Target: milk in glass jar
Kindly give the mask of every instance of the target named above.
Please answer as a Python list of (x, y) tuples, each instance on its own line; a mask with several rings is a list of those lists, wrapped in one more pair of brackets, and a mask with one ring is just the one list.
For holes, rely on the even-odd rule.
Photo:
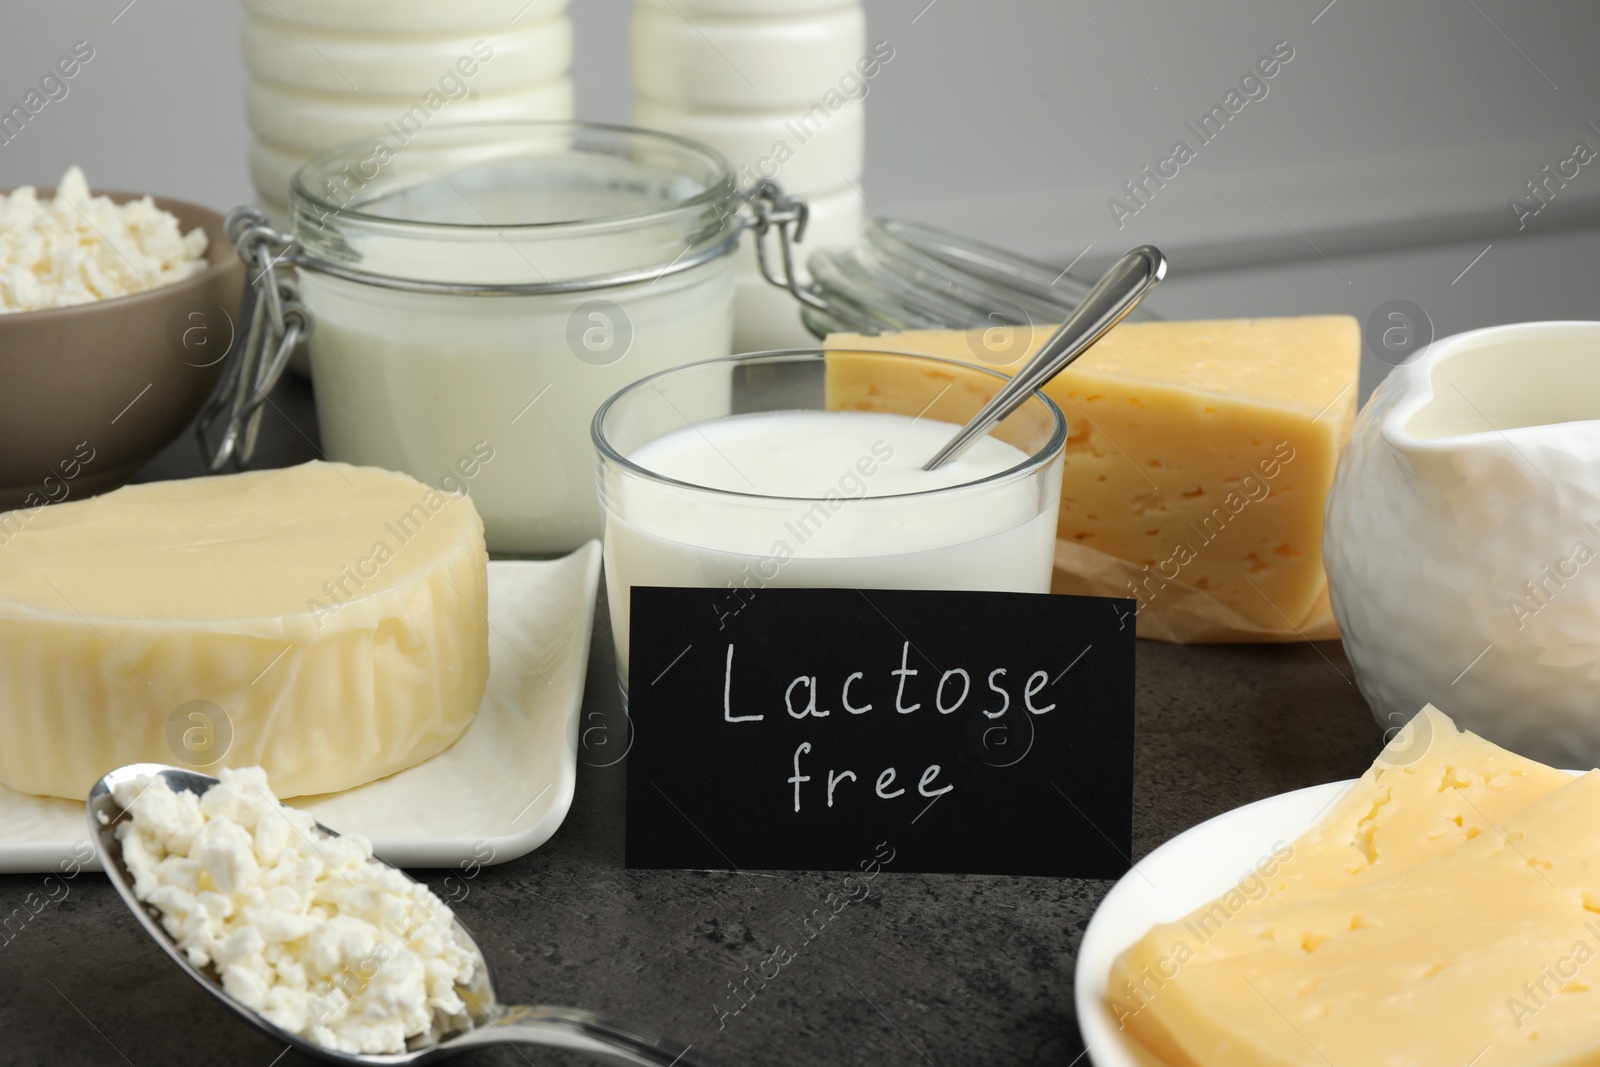
[(400, 470), (435, 486), (465, 485), (482, 516), (491, 552), (543, 555), (567, 552), (602, 532), (588, 425), (600, 403), (627, 384), (669, 368), (729, 353), (735, 252), (741, 228), (734, 176), (722, 155), (691, 140), (649, 131), (564, 122), (431, 126), (398, 151), (382, 152), (370, 139), (319, 155), (297, 172), (290, 188), (301, 298), (313, 319), (311, 366), (324, 451), (330, 459)]

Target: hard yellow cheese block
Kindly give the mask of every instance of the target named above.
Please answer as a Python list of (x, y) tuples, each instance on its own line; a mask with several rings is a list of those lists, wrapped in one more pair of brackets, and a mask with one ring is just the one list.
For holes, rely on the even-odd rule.
[(131, 486), (94, 498), (0, 517), (0, 738), (0, 784), (17, 791), (82, 799), (99, 775), (138, 760), (206, 767), (263, 765), (282, 796), (343, 790), (416, 764), (449, 746), (474, 718), (487, 681), (487, 559), (481, 523), (470, 499), (432, 489), (402, 474), (340, 464), (310, 463), (294, 468)]
[[(1124, 323), (1112, 331), (1044, 390), (1062, 407), (1069, 425), (1058, 537), (1131, 563), (1112, 593), (1137, 598), (1142, 613), (1170, 605), (1175, 585), (1202, 590), (1253, 626), (1290, 633), (1319, 607), (1326, 592), (1321, 553), (1323, 507), (1339, 455), (1350, 434), (1356, 410), (1360, 341), (1356, 320), (1343, 316), (1189, 322)], [(964, 331), (911, 331), (873, 337), (830, 335), (828, 347), (937, 355), (1014, 373), (1055, 329), (1045, 327)]]
[[(1572, 776), (1508, 752), (1456, 726), (1430, 704), (1392, 740), (1365, 775), (1344, 793), (1312, 830), (1290, 844), (1279, 842), (1232, 890), (1176, 922), (1158, 925), (1116, 961), (1108, 987), (1109, 1003), (1125, 1028), (1168, 1063), (1209, 1067), (1226, 1064), (1300, 1063), (1300, 1059), (1250, 1059), (1260, 1051), (1227, 1053), (1231, 1023), (1217, 1022), (1197, 1030), (1194, 1013), (1232, 1010), (1238, 1005), (1202, 1002), (1216, 980), (1213, 971), (1226, 971), (1234, 958), (1256, 958), (1279, 939), (1306, 937), (1272, 966), (1295, 964), (1321, 953), (1321, 930), (1285, 924), (1284, 916), (1306, 914), (1368, 886), (1381, 898), (1398, 878), (1453, 856), (1477, 855), (1484, 840), (1504, 841), (1498, 827), (1571, 787)], [(1345, 916), (1346, 930), (1361, 928), (1370, 918), (1365, 911)], [(1468, 944), (1488, 912), (1456, 932)], [(1457, 868), (1455, 876), (1466, 884), (1477, 875)], [(1392, 1062), (1420, 1065), (1434, 1061), (1397, 1059)], [(1261, 1020), (1253, 1009), (1244, 1016), (1253, 1025)], [(1386, 1063), (1382, 1058), (1359, 1058), (1355, 1062)], [(1317, 976), (1295, 973), (1314, 985)], [(1253, 1040), (1238, 1047), (1256, 1049)]]
[[(962, 425), (969, 421), (1005, 385), (1004, 379), (979, 369), (906, 357), (885, 357), (846, 349), (827, 353), (824, 402), (827, 410), (886, 412)], [(990, 431), (992, 436), (1030, 454), (1053, 435), (1055, 423), (1042, 405), (1026, 404)]]

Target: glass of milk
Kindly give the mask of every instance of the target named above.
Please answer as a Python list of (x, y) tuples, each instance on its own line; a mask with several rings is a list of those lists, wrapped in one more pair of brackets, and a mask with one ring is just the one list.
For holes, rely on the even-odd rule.
[(316, 323), (308, 346), (323, 445), (328, 458), (402, 471), (431, 484), (464, 483), (484, 521), (489, 548), (494, 552), (545, 555), (568, 552), (601, 533), (601, 513), (594, 490), (589, 424), (599, 404), (626, 383), (730, 348), (735, 249), (741, 226), (732, 170), (721, 154), (687, 139), (648, 131), (562, 121), (423, 126), (337, 148), (311, 160), (296, 173), (291, 188), (294, 234), (302, 250), (300, 292)]
[(875, 352), (798, 350), (721, 358), (658, 373), (624, 388), (601, 406), (592, 423), (605, 525), (605, 573), (620, 678), (626, 694), (631, 590), (634, 586), (727, 588), (727, 611), (736, 611), (741, 598), (767, 587), (984, 590), (1047, 593), (1050, 589), (1067, 422), (1054, 402), (1038, 393), (960, 458), (930, 473), (919, 469), (1007, 380), (995, 371), (929, 357)]

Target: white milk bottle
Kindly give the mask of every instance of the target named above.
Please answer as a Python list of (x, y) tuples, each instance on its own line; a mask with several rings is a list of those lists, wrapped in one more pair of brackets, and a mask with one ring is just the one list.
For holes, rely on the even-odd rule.
[[(801, 251), (854, 245), (861, 237), (863, 218), (862, 174), (865, 136), (865, 99), (872, 81), (894, 54), (887, 42), (867, 46), (865, 17), (859, 0), (637, 0), (631, 30), (636, 125), (677, 133), (711, 145), (729, 157), (746, 189), (765, 177), (809, 201), (811, 215)], [(734, 349), (747, 351), (809, 344), (812, 339), (800, 322), (794, 298), (761, 279), (752, 246), (740, 251), (735, 306)]]
[(261, 205), (281, 229), (287, 226), (289, 181), (294, 171), (318, 152), (366, 138), (380, 138), (397, 151), (430, 124), (572, 118), (572, 31), (565, 0), (318, 0), (244, 0), (243, 54), (249, 75), (246, 93), (247, 115), (253, 138), (250, 149), (251, 176)]

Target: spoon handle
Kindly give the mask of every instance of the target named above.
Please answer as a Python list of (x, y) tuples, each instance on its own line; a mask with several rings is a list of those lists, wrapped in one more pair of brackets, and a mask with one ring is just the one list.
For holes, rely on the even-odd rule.
[(566, 1050), (587, 1054), (602, 1062), (637, 1067), (708, 1067), (707, 1063), (690, 1055), (690, 1047), (584, 1010), (557, 1006), (508, 1006), (487, 1025), (482, 1025), (448, 1043), (451, 1052), (468, 1047), (505, 1043)]
[(934, 470), (956, 457), (1024, 403), (1028, 397), (1097, 342), (1138, 304), (1147, 292), (1166, 275), (1166, 261), (1159, 249), (1145, 244), (1128, 252), (1102, 277), (1073, 314), (1044, 345), (1035, 357), (993, 397), (989, 403), (923, 466), (923, 470)]

